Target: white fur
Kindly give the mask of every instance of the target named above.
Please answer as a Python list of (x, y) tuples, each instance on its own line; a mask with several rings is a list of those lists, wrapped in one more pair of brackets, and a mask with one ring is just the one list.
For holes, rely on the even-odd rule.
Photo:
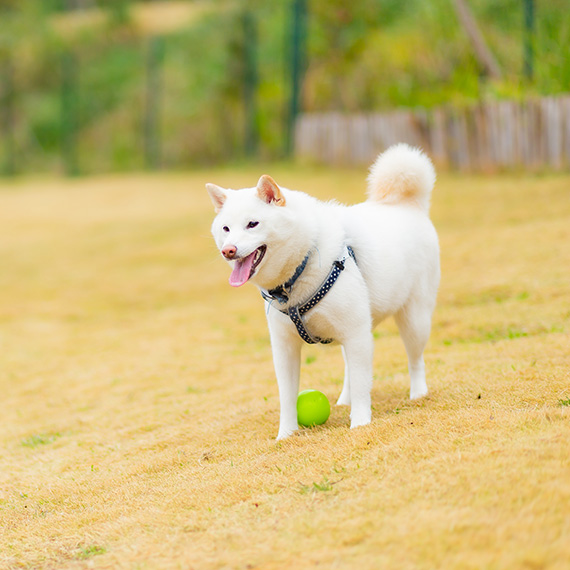
[(387, 151), (380, 155), (371, 167), (368, 179), (368, 197), (385, 203), (396, 203), (408, 200), (415, 201), (428, 213), (431, 193), (435, 182), (436, 174), (431, 162), (421, 150), (402, 143), (390, 147)]
[[(311, 252), (307, 267), (293, 288), (290, 304), (301, 304), (310, 298), (327, 276), (333, 262), (343, 254), (345, 243), (352, 246), (358, 263), (347, 260), (346, 268), (328, 294), (305, 317), (306, 327), (313, 336), (335, 339), (342, 347), (346, 365), (344, 385), (337, 404), (351, 406), (351, 428), (371, 422), (371, 401), (373, 342), (372, 329), (390, 314), (394, 316), (407, 352), (411, 384), (410, 396), (413, 400), (427, 394), (423, 354), (429, 335), (440, 275), (438, 238), (428, 215), (430, 194), (435, 180), (435, 172), (429, 159), (420, 151), (402, 144), (392, 147), (379, 157), (370, 170), (368, 201), (352, 206), (321, 202), (306, 194), (281, 188), (281, 202), (261, 200), (258, 187), (235, 191), (207, 185), (218, 214), (212, 225), (212, 233), (220, 250), (230, 245), (237, 248), (236, 258), (245, 257), (262, 245), (267, 245), (266, 254), (250, 281), (262, 289), (271, 289), (290, 278), (307, 253)], [(290, 319), (274, 306), (266, 306), (275, 369), (279, 388), (281, 411), (278, 439), (287, 437), (297, 429), (296, 401), (298, 392), (302, 341)], [(248, 228), (249, 222), (259, 222), (254, 228)]]

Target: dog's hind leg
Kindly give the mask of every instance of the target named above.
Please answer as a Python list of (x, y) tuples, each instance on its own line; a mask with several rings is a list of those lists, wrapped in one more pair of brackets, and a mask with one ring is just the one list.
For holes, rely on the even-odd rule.
[(351, 428), (369, 424), (371, 420), (371, 399), (372, 377), (373, 343), (373, 338), (371, 332), (363, 335), (358, 335), (343, 343), (344, 354), (346, 359), (348, 386), (343, 387), (343, 392), (348, 389), (349, 390), (351, 410)]
[(345, 369), (344, 382), (342, 390), (340, 395), (337, 401), (337, 405), (350, 405), (350, 384), (349, 371), (346, 354), (344, 346), (341, 347), (345, 365)]
[(411, 301), (395, 315), (395, 320), (400, 332), (407, 353), (410, 378), (410, 399), (417, 399), (427, 395), (428, 391), (425, 374), (425, 366), (423, 357), (423, 353), (428, 341), (431, 329), (431, 323), (432, 311), (431, 307), (427, 308), (417, 301)]

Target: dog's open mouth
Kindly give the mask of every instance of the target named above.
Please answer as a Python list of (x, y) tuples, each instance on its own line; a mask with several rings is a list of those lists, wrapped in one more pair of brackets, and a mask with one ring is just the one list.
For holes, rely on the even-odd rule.
[(265, 254), (267, 247), (266, 245), (262, 245), (249, 255), (243, 258), (235, 260), (235, 264), (229, 280), (231, 286), (238, 287), (244, 284), (254, 275), (257, 268), (261, 262)]

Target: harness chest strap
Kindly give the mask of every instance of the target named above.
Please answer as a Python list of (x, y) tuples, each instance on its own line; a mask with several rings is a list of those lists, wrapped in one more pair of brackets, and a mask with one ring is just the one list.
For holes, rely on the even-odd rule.
[[(315, 344), (319, 343), (326, 344), (330, 343), (335, 339), (322, 339), (318, 337), (313, 337), (307, 330), (302, 317), (311, 309), (319, 303), (330, 290), (344, 269), (349, 255), (356, 262), (354, 251), (350, 246), (346, 246), (347, 255), (345, 255), (340, 259), (333, 262), (331, 269), (327, 277), (313, 296), (306, 302), (300, 305), (295, 305), (290, 307), (286, 310), (279, 309), (282, 313), (288, 315), (295, 326), (299, 334), (304, 341), (310, 344)], [(276, 289), (266, 292), (261, 290), (262, 297), (269, 302), (276, 300), (281, 303), (285, 303), (288, 299), (282, 300), (282, 296), (273, 296), (271, 293)], [(295, 273), (295, 281), (299, 276), (302, 270)], [(304, 270), (307, 260), (307, 256), (302, 264)]]
[[(273, 300), (277, 300), (279, 303), (283, 304), (288, 301), (293, 286), (304, 270), (310, 257), (310, 251), (305, 257), (301, 263), (296, 269), (292, 277), (287, 282), (267, 291), (267, 295)], [(262, 290), (262, 294), (266, 299), (267, 297)]]

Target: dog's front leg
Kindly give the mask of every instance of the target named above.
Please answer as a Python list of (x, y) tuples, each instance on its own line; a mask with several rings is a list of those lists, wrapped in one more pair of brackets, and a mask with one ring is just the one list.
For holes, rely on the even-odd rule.
[(280, 400), (280, 425), (277, 439), (286, 438), (298, 429), (296, 406), (299, 388), (300, 365), (302, 341), (288, 318), (283, 319), (281, 314), (274, 314), (276, 309), (269, 309), (268, 318), (274, 365), (278, 385)]

